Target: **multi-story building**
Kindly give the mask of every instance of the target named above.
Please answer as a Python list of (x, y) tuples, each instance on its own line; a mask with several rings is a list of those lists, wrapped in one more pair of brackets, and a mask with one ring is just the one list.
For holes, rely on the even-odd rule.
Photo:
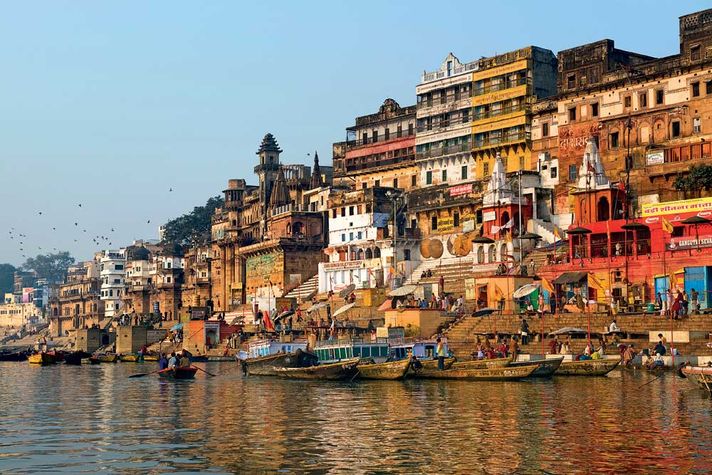
[(153, 277), (151, 272), (152, 262), (152, 256), (150, 251), (143, 245), (134, 245), (127, 248), (125, 253), (126, 259), (126, 265), (125, 286), (123, 297), (122, 313), (144, 315), (151, 313), (150, 299), (153, 288)]
[(69, 331), (98, 324), (104, 317), (104, 302), (101, 298), (101, 288), (102, 282), (100, 278), (99, 264), (97, 260), (87, 261), (71, 266), (68, 270), (65, 282), (59, 286), (58, 294), (50, 299), (50, 328), (52, 335), (63, 336)]
[(9, 327), (19, 327), (28, 324), (37, 323), (39, 320), (38, 309), (33, 303), (5, 303), (0, 305), (0, 327), (6, 326)]
[(347, 128), (347, 141), (333, 146), (334, 155), (333, 160), (335, 180), (358, 189), (383, 186), (407, 190), (418, 185), (415, 161), (415, 130), (416, 106), (401, 107), (395, 100), (389, 98), (384, 101), (377, 113), (357, 117), (354, 126)]
[(121, 313), (121, 306), (125, 285), (124, 281), (125, 275), (126, 258), (124, 248), (117, 250), (107, 250), (102, 253), (100, 259), (100, 276), (102, 281), (101, 288), (101, 298), (104, 302), (104, 308), (105, 316), (109, 318), (113, 318)]
[(158, 315), (165, 320), (177, 320), (179, 316), (182, 305), (181, 293), (184, 275), (185, 262), (182, 249), (177, 245), (174, 249), (164, 249), (154, 256), (153, 261), (149, 269), (153, 285), (151, 293), (151, 313)]
[[(329, 217), (329, 243), (325, 251), (329, 258), (328, 262), (319, 264), (319, 292), (338, 291), (352, 283), (356, 288), (374, 288), (386, 286), (397, 276), (409, 276), (415, 264), (411, 257), (417, 250), (417, 230), (405, 228), (404, 221), (399, 227), (397, 237), (394, 241), (394, 206), (400, 207), (400, 191), (393, 188), (379, 187), (355, 190), (344, 190), (332, 193), (329, 202), (331, 213)], [(404, 220), (402, 212), (398, 215)]]
[(280, 162), (281, 149), (272, 135), (267, 133), (258, 150), (259, 163), (254, 169), (260, 183), (256, 186), (247, 186), (244, 180), (230, 180), (225, 195), (225, 206), (215, 212), (212, 225), (213, 244), (211, 266), (213, 304), (216, 311), (229, 311), (244, 303), (255, 303), (265, 309), (275, 308), (275, 299), (317, 274), (317, 264), (324, 259), (322, 251), (325, 244), (323, 213), (308, 206), (304, 193), (311, 189), (319, 189), (331, 183), (333, 172), (331, 167), (319, 166), (316, 154), (314, 169), (304, 165), (285, 165)]
[(188, 250), (185, 255), (185, 265), (183, 285), (181, 289), (182, 307), (187, 310), (190, 307), (198, 307), (205, 306), (207, 301), (211, 299), (211, 262), (210, 258), (211, 252), (211, 245), (205, 245), (203, 246), (195, 246)]

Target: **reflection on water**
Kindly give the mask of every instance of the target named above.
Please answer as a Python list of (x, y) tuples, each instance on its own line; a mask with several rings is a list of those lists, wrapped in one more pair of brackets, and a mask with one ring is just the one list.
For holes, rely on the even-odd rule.
[(484, 383), (431, 381), (330, 383), (287, 381), (264, 378), (242, 378), (237, 364), (210, 364), (210, 371), (220, 376), (211, 379), (200, 373), (195, 381), (172, 383), (150, 376), (128, 380), (130, 373), (150, 371), (154, 366), (130, 364), (87, 366), (30, 367), (27, 363), (0, 363), (0, 472), (174, 472), (301, 471), (315, 469), (342, 472), (394, 471), (405, 472), (570, 473), (607, 472), (650, 473), (655, 470), (678, 473), (705, 473), (712, 470), (711, 398), (671, 374), (644, 386), (652, 377), (645, 373), (615, 372), (604, 378), (567, 378), (517, 383)]

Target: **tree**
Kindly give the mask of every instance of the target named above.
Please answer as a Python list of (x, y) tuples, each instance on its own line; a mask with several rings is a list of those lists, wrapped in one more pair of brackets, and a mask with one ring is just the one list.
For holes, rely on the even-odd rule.
[(35, 272), (38, 278), (42, 278), (46, 279), (51, 283), (61, 283), (66, 276), (68, 267), (75, 263), (75, 258), (70, 255), (66, 250), (61, 252), (39, 255), (33, 258), (28, 258), (22, 266), (24, 270)]
[(211, 238), (211, 220), (216, 208), (221, 208), (224, 204), (224, 199), (218, 196), (209, 198), (204, 206), (195, 207), (191, 212), (169, 221), (165, 225), (164, 229), (163, 244), (168, 245), (174, 245), (186, 246), (194, 244), (204, 244), (209, 242)]
[(679, 191), (683, 191), (687, 197), (687, 192), (693, 192), (708, 191), (712, 190), (712, 166), (708, 165), (691, 166), (688, 174), (677, 176), (673, 184), (674, 188)]
[(5, 263), (0, 265), (0, 298), (2, 298), (5, 293), (9, 293), (13, 291), (14, 283), (14, 277), (15, 267), (10, 264)]

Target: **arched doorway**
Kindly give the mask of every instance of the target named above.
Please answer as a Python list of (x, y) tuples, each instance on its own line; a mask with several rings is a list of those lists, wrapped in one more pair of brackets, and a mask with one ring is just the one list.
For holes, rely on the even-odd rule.
[(604, 196), (599, 199), (597, 205), (597, 216), (596, 220), (600, 222), (603, 221), (608, 221), (610, 218), (610, 204), (608, 198)]

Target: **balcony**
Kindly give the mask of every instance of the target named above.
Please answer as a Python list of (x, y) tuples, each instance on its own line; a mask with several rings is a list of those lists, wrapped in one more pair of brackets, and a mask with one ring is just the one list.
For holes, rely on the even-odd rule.
[(477, 121), (496, 117), (516, 112), (528, 110), (524, 103), (516, 106), (508, 106), (500, 109), (492, 110), (485, 112), (475, 113), (473, 117), (473, 121)]
[(411, 137), (415, 138), (415, 130), (403, 130), (405, 131), (391, 133), (387, 136), (385, 135), (374, 137), (370, 136), (360, 140), (347, 140), (346, 145), (349, 150), (366, 145), (375, 144), (384, 144), (390, 141)]
[(334, 170), (339, 173), (345, 173), (363, 171), (367, 170), (371, 171), (387, 167), (396, 166), (402, 166), (408, 162), (413, 161), (416, 156), (413, 154), (402, 156), (392, 158), (363, 162), (356, 161), (359, 159), (348, 159), (356, 162), (348, 165), (345, 159), (334, 160)]
[(470, 152), (471, 147), (469, 143), (460, 144), (443, 147), (432, 148), (429, 150), (421, 152), (416, 152), (416, 159), (419, 160), (440, 157), (460, 153)]
[(500, 137), (493, 137), (477, 140), (475, 140), (473, 147), (473, 151), (481, 150), (485, 149), (504, 146), (528, 140), (530, 139), (530, 134), (526, 132), (521, 132), (516, 134), (507, 134)]
[(487, 86), (479, 87), (475, 86), (473, 90), (473, 96), (477, 96), (493, 92), (509, 89), (520, 86), (529, 84), (529, 78), (523, 77), (513, 81), (504, 81), (499, 83), (491, 84)]

